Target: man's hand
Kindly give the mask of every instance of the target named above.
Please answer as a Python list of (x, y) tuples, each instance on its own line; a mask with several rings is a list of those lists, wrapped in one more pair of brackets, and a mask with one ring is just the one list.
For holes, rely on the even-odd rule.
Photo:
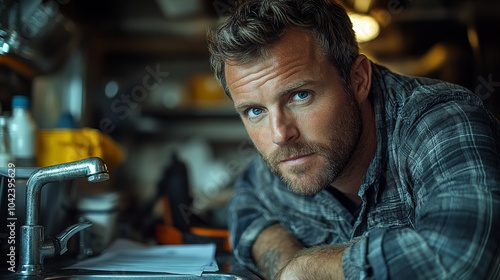
[(324, 279), (344, 279), (342, 268), (342, 255), (347, 245), (324, 245), (302, 250), (295, 255), (283, 268), (277, 275), (275, 279), (278, 280), (298, 280), (315, 279), (319, 280)]
[(252, 255), (263, 277), (267, 279), (273, 279), (277, 273), (281, 270), (296, 253), (303, 248), (303, 247), (291, 233), (279, 224), (274, 224), (264, 229), (257, 238), (252, 247)]

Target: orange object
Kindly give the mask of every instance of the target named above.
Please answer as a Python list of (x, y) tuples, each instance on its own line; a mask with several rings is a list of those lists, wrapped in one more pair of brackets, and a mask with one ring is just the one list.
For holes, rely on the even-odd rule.
[(35, 70), (29, 65), (23, 61), (17, 58), (7, 55), (0, 55), (0, 65), (4, 65), (8, 67), (28, 79), (33, 79), (33, 77), (37, 74)]
[(197, 227), (192, 227), (191, 229), (191, 233), (192, 233), (199, 236), (204, 236), (217, 238), (221, 238), (222, 240), (222, 245), (220, 249), (224, 250), (225, 251), (231, 251), (231, 245), (229, 239), (229, 234), (228, 230), (222, 229), (203, 228)]
[(170, 205), (169, 201), (167, 197), (162, 196), (162, 197), (159, 198), (159, 200), (162, 206), (163, 214), (163, 218), (164, 224), (169, 226), (174, 227), (172, 214), (170, 210)]
[(198, 74), (193, 76), (190, 80), (190, 86), (192, 102), (196, 105), (223, 105), (230, 101), (225, 94), (223, 89), (217, 82), (212, 74)]
[(155, 228), (155, 237), (157, 242), (161, 244), (183, 244), (183, 237), (182, 232), (181, 232), (176, 228), (172, 226), (163, 224), (158, 224)]
[(161, 244), (173, 244), (196, 243), (207, 243), (211, 242), (216, 243), (218, 250), (229, 252), (231, 251), (231, 246), (229, 240), (229, 232), (225, 229), (218, 229), (199, 227), (191, 227), (189, 232), (183, 232), (174, 226), (173, 221), (172, 214), (170, 211), (170, 203), (168, 197), (160, 197), (159, 202), (161, 203), (163, 214), (163, 223), (155, 226), (155, 237), (157, 242)]
[(173, 225), (173, 220), (172, 215), (170, 211), (170, 205), (169, 201), (167, 197), (160, 197), (159, 201), (161, 205), (163, 213), (163, 224), (156, 225), (155, 232), (155, 237), (157, 242), (161, 244), (183, 244), (184, 242), (183, 237), (183, 233)]

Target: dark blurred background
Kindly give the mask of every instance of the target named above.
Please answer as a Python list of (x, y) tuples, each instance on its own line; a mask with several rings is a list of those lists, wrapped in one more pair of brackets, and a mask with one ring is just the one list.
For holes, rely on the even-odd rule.
[[(205, 38), (207, 29), (223, 19), (233, 2), (229, 0), (204, 1), (200, 0), (72, 0), (28, 1), (2, 0), (0, 8), (0, 92), (1, 112), (7, 115), (10, 110), (10, 100), (14, 94), (29, 95), (32, 101), (32, 111), (40, 129), (53, 129), (62, 114), (71, 115), (78, 127), (95, 127), (116, 141), (124, 151), (125, 159), (108, 188), (121, 192), (128, 219), (137, 220), (141, 209), (150, 204), (158, 189), (166, 169), (171, 165), (174, 153), (188, 168), (188, 191), (193, 200), (189, 211), (207, 219), (215, 226), (225, 227), (225, 205), (231, 193), (231, 183), (253, 154), (253, 149), (239, 120), (210, 72)], [(360, 43), (361, 50), (373, 60), (401, 73), (441, 79), (465, 86), (479, 96), (496, 116), (500, 118), (500, 0), (345, 0), (341, 3), (354, 15), (369, 17), (358, 29), (358, 37), (372, 36)]]

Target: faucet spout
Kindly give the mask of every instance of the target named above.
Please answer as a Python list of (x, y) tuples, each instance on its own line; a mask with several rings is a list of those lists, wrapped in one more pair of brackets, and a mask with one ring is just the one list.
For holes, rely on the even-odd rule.
[(39, 225), (39, 210), (41, 191), (42, 188), (46, 183), (63, 181), (86, 177), (89, 182), (98, 182), (107, 180), (109, 177), (107, 167), (101, 158), (93, 157), (87, 159), (61, 164), (41, 168), (32, 174), (28, 180), (26, 192), (26, 225)]

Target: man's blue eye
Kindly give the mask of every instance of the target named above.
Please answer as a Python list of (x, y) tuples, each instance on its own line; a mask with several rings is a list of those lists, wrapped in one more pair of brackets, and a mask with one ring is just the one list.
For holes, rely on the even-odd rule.
[(248, 110), (248, 118), (249, 116), (251, 118), (256, 117), (263, 113), (262, 112), (263, 110), (259, 108), (252, 108)]
[(308, 98), (310, 94), (308, 93), (310, 92), (303, 91), (299, 91), (301, 92), (297, 92), (294, 96), (294, 99), (302, 100)]

